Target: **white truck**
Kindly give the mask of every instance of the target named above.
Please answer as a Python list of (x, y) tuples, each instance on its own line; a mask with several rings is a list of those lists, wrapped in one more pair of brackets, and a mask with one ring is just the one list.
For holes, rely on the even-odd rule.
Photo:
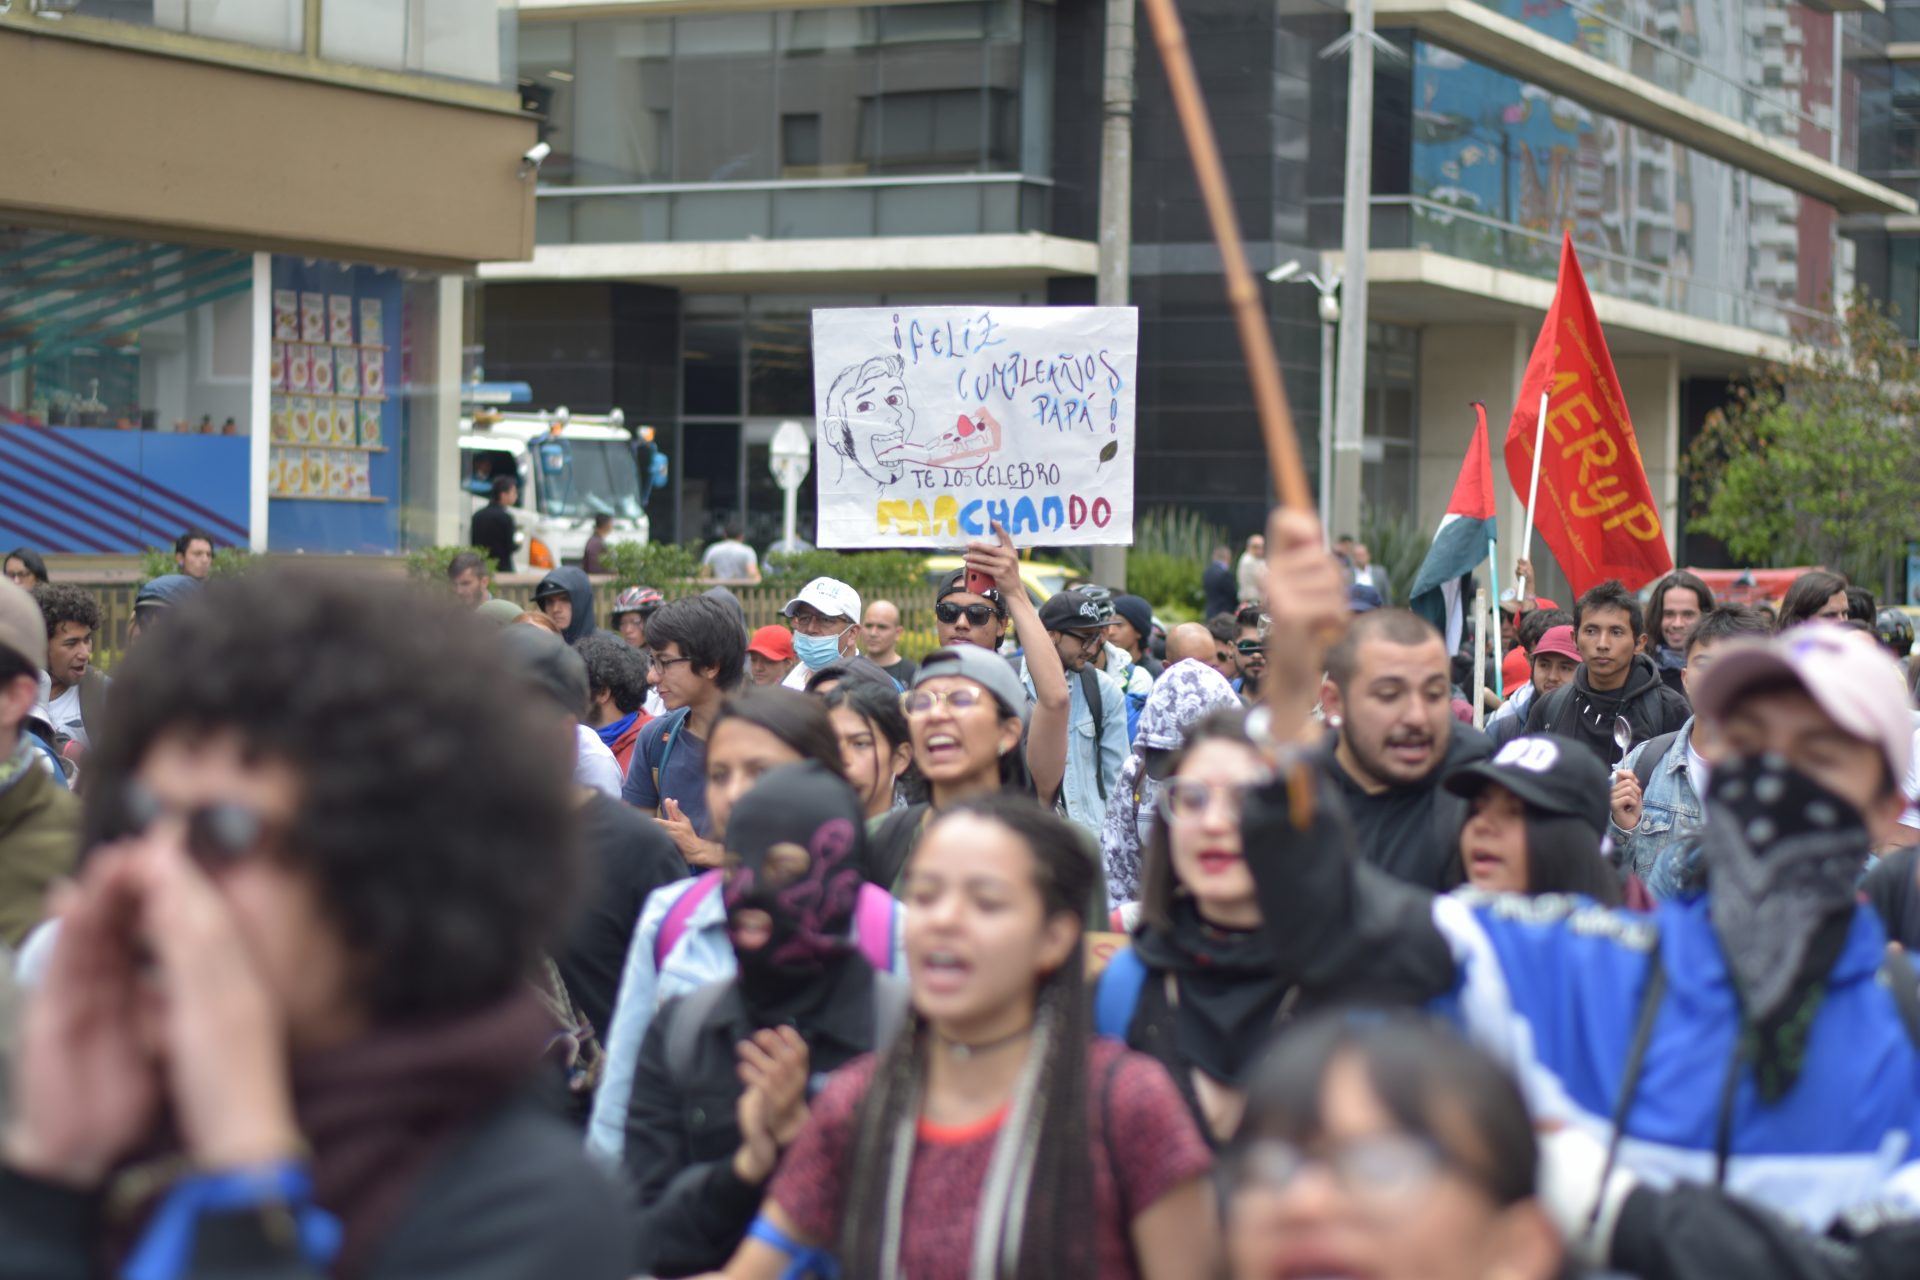
[(462, 418), (459, 442), (467, 518), (490, 501), (493, 477), (509, 474), (517, 479), (519, 498), (512, 511), (517, 528), (515, 569), (539, 571), (581, 561), (597, 515), (606, 514), (614, 519), (608, 542), (648, 542), (651, 530), (645, 506), (651, 487), (640, 455), (652, 456), (652, 428), (642, 428), (638, 437), (627, 429), (619, 408), (604, 416), (575, 414), (563, 407), (550, 411), (517, 412), (479, 408)]

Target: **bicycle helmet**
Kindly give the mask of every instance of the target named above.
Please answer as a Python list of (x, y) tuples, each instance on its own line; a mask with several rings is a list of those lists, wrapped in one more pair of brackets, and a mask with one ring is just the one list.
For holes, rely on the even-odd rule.
[(612, 611), (612, 617), (617, 620), (622, 614), (635, 612), (648, 616), (664, 603), (664, 598), (658, 590), (643, 586), (634, 586), (623, 590), (616, 598)]

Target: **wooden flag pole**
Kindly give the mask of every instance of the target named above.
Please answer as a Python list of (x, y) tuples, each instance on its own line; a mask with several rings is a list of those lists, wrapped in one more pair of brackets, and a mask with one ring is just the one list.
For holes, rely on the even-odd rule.
[(1174, 0), (1143, 0), (1222, 260), (1226, 288), (1247, 367), (1276, 491), (1283, 506), (1311, 512), (1314, 504), (1257, 285), (1248, 265), (1217, 143), (1198, 84), (1184, 30)]

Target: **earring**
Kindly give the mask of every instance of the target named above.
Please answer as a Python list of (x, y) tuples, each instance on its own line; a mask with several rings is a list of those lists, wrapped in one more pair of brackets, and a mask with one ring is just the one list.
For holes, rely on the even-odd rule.
[(1329, 728), (1337, 730), (1342, 726), (1342, 717), (1337, 714), (1331, 714), (1326, 717), (1326, 722)]

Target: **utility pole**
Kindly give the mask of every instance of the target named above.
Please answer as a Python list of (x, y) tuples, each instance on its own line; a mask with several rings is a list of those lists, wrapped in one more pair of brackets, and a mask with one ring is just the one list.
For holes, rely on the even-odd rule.
[[(1096, 301), (1099, 306), (1123, 306), (1128, 303), (1130, 278), (1132, 117), (1135, 94), (1135, 0), (1106, 0), (1102, 103), (1103, 115), (1098, 217), (1100, 254)], [(1125, 590), (1127, 567), (1126, 546), (1093, 548), (1093, 578), (1118, 593)]]
[(1352, 32), (1345, 43), (1350, 58), (1344, 195), (1342, 291), (1338, 349), (1339, 375), (1334, 447), (1334, 499), (1331, 511), (1322, 515), (1330, 523), (1329, 534), (1360, 534), (1368, 304), (1367, 259), (1370, 235), (1371, 157), (1374, 87), (1373, 0), (1353, 0)]

